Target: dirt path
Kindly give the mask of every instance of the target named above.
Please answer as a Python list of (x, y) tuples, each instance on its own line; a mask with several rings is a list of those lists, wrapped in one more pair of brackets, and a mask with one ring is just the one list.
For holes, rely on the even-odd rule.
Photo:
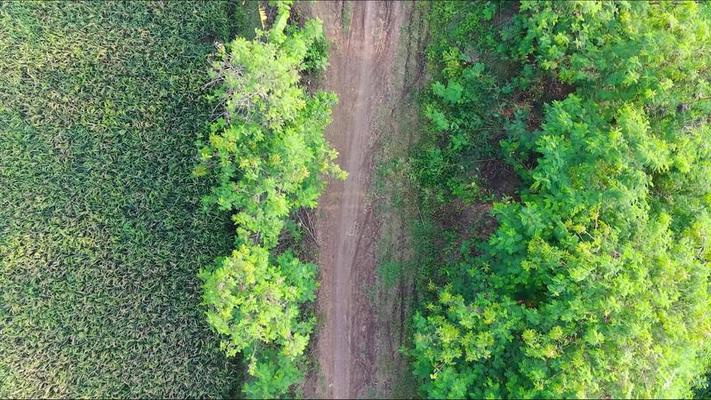
[(333, 122), (328, 129), (328, 139), (340, 154), (339, 163), (350, 175), (345, 182), (331, 182), (321, 200), (317, 216), (317, 228), (320, 253), (321, 283), (318, 301), (319, 316), (322, 322), (317, 339), (316, 351), (320, 369), (310, 377), (305, 388), (306, 396), (334, 398), (372, 397), (376, 371), (375, 336), (377, 318), (371, 301), (375, 278), (378, 226), (367, 193), (373, 178), (373, 148), (378, 138), (380, 108), (391, 95), (391, 76), (401, 30), (411, 4), (396, 2), (359, 2), (347, 3), (335, 2), (316, 2), (311, 5), (311, 12), (323, 21), (327, 36), (332, 42), (329, 68), (325, 78), (325, 89), (338, 93), (339, 103), (334, 111)]

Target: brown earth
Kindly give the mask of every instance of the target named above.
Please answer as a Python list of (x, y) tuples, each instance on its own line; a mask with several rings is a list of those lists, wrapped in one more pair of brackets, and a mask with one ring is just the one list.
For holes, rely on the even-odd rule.
[[(370, 193), (374, 176), (374, 155), (378, 153), (381, 131), (395, 127), (393, 107), (407, 89), (403, 83), (404, 69), (398, 63), (407, 63), (398, 57), (401, 32), (412, 16), (414, 4), (401, 2), (322, 2), (309, 3), (306, 13), (322, 19), (327, 36), (331, 42), (330, 63), (322, 87), (338, 94), (339, 103), (334, 110), (332, 123), (327, 131), (328, 140), (339, 152), (339, 165), (350, 174), (346, 181), (331, 181), (321, 199), (316, 218), (316, 229), (321, 279), (317, 308), (321, 325), (316, 336), (315, 357), (318, 363), (304, 387), (305, 397), (352, 398), (383, 396), (382, 383), (386, 380), (378, 370), (382, 364), (379, 343), (392, 342), (387, 336), (402, 331), (402, 318), (383, 318), (373, 300), (378, 297), (376, 268), (382, 227)], [(386, 351), (385, 357), (399, 361), (398, 345), (402, 340), (402, 333)]]

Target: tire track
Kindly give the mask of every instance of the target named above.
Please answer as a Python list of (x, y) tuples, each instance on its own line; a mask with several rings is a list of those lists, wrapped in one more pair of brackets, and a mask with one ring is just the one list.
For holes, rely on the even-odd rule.
[[(388, 98), (391, 85), (392, 69), (401, 29), (410, 4), (395, 2), (334, 2), (317, 2), (312, 5), (312, 13), (323, 20), (327, 36), (332, 42), (330, 65), (325, 78), (325, 89), (338, 93), (339, 103), (334, 109), (333, 120), (327, 131), (328, 140), (340, 153), (338, 162), (350, 175), (345, 182), (332, 181), (321, 199), (318, 214), (317, 229), (320, 252), (321, 284), (318, 301), (318, 310), (323, 324), (318, 334), (316, 348), (320, 371), (309, 379), (305, 389), (307, 397), (345, 398), (366, 397), (375, 380), (376, 359), (375, 348), (376, 317), (368, 293), (374, 287), (378, 230), (378, 225), (367, 196), (373, 174), (373, 154), (376, 141), (380, 108)], [(350, 21), (350, 26), (342, 26)]]

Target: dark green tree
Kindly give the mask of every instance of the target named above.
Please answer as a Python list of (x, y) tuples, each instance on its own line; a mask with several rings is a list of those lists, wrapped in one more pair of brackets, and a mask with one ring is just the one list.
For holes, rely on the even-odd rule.
[[(415, 331), (413, 354), (416, 374), (424, 380), (423, 390), (431, 397), (647, 397), (688, 397), (707, 366), (711, 340), (711, 298), (708, 285), (711, 271), (711, 62), (711, 20), (708, 5), (696, 3), (594, 2), (522, 2), (512, 24), (500, 35), (508, 44), (509, 58), (517, 61), (528, 80), (548, 76), (575, 87), (575, 92), (545, 107), (542, 126), (530, 132), (524, 125), (511, 130), (504, 147), (512, 160), (536, 159), (534, 165), (516, 164), (525, 185), (518, 201), (500, 202), (493, 209), (500, 226), (487, 242), (480, 245), (481, 255), (467, 262), (468, 283), (447, 285), (414, 321)], [(459, 91), (451, 80), (432, 89), (451, 104)], [(436, 110), (428, 110), (437, 125)]]

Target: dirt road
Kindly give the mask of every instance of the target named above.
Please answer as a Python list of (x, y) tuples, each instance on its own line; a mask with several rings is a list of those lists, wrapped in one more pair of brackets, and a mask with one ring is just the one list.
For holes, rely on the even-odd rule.
[(331, 40), (330, 65), (325, 77), (324, 88), (338, 93), (339, 103), (334, 111), (333, 122), (327, 130), (328, 139), (339, 152), (339, 163), (350, 175), (345, 182), (332, 181), (320, 201), (316, 226), (320, 251), (321, 285), (318, 301), (318, 310), (322, 325), (318, 332), (316, 350), (319, 367), (309, 379), (305, 388), (306, 396), (334, 398), (372, 397), (376, 370), (375, 337), (377, 319), (371, 301), (375, 278), (378, 226), (367, 194), (373, 177), (373, 148), (378, 138), (380, 108), (389, 97), (392, 91), (391, 76), (401, 30), (411, 4), (396, 2), (334, 2), (313, 2), (309, 11), (323, 21), (327, 36)]

